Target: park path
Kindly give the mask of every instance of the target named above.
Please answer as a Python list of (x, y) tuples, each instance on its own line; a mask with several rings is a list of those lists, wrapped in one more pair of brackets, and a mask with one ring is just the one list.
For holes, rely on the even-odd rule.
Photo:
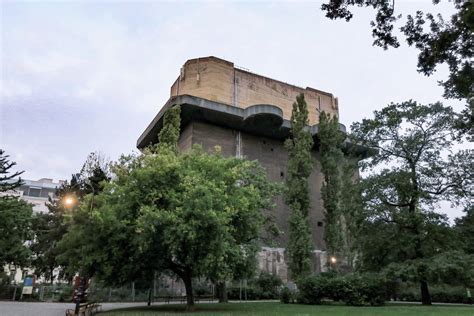
[[(64, 316), (66, 309), (73, 309), (75, 305), (72, 303), (56, 303), (34, 302), (20, 302), (4, 301), (0, 301), (0, 316)], [(130, 307), (139, 306), (146, 306), (146, 302), (140, 302), (138, 303), (103, 303), (102, 308), (104, 311), (113, 309)]]

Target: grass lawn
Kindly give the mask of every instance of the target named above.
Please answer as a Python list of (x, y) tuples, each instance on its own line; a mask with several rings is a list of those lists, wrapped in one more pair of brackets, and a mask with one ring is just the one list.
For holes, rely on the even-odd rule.
[[(197, 304), (195, 314), (202, 316), (265, 315), (284, 316), (282, 315), (303, 316), (317, 315), (320, 316), (426, 316), (465, 316), (474, 316), (474, 306), (452, 306), (446, 305), (428, 306), (395, 304), (378, 307), (353, 307), (341, 305), (310, 305), (282, 304), (278, 302), (256, 302), (254, 303), (205, 304)], [(139, 307), (123, 309), (102, 313), (99, 315), (110, 316), (150, 316), (179, 315), (185, 313), (184, 309), (185, 305), (178, 305), (172, 304), (147, 307)]]

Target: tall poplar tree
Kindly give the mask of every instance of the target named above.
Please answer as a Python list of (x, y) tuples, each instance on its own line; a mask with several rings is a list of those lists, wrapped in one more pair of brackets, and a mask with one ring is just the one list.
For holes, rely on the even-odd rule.
[(325, 214), (325, 229), (324, 238), (329, 256), (333, 256), (336, 252), (341, 250), (343, 246), (342, 225), (342, 216), (341, 207), (342, 193), (341, 168), (344, 158), (342, 147), (344, 137), (339, 130), (339, 123), (337, 117), (333, 116), (321, 111), (320, 116), (319, 132), (318, 130), (321, 170), (324, 176), (324, 181), (322, 186), (321, 193)]
[(324, 180), (321, 191), (325, 215), (325, 227), (324, 238), (329, 256), (333, 256), (340, 257), (338, 268), (343, 266), (347, 269), (352, 269), (355, 255), (355, 247), (360, 218), (359, 214), (361, 206), (361, 195), (357, 183), (356, 172), (357, 174), (357, 159), (355, 156), (351, 157), (349, 153), (344, 154), (346, 134), (340, 131), (338, 117), (321, 111), (320, 116), (318, 133), (321, 170), (324, 176)]
[(294, 279), (301, 278), (310, 273), (310, 261), (313, 246), (311, 240), (311, 232), (308, 217), (310, 204), (308, 179), (313, 169), (313, 160), (311, 154), (313, 143), (312, 135), (307, 128), (308, 120), (308, 112), (307, 105), (304, 98), (304, 94), (300, 94), (293, 106), (291, 122), (290, 138), (285, 141), (285, 146), (288, 152), (288, 177), (286, 183), (285, 202), (291, 209), (289, 237), (289, 242), (287, 248), (289, 259), (289, 267)]

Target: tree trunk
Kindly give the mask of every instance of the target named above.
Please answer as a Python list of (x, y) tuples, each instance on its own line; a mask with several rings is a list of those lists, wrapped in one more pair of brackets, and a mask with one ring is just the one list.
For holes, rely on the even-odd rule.
[(54, 266), (52, 269), (50, 266), (50, 284), (53, 285), (54, 281), (54, 274), (53, 276), (54, 272)]
[(227, 303), (228, 301), (228, 299), (226, 285), (225, 281), (223, 282), (218, 282), (217, 285), (217, 291), (219, 303)]
[(148, 293), (148, 299), (147, 306), (151, 306), (152, 296), (152, 290), (153, 289), (149, 288)]
[(187, 303), (186, 310), (189, 311), (195, 311), (194, 298), (192, 283), (192, 279), (191, 274), (186, 274), (186, 275), (182, 277), (182, 279), (184, 283), (186, 291), (186, 295)]
[(426, 280), (422, 280), (421, 282), (420, 280), (421, 298), (422, 305), (432, 305), (431, 296), (429, 292), (428, 284)]

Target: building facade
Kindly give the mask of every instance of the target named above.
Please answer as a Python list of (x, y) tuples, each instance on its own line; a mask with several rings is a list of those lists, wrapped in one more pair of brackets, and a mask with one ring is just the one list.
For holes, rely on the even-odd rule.
[[(313, 269), (318, 272), (324, 269), (324, 220), (323, 203), (321, 199), (321, 190), (323, 176), (320, 170), (318, 144), (318, 130), (319, 112), (323, 111), (338, 116), (338, 99), (329, 93), (311, 88), (302, 88), (256, 74), (236, 67), (233, 63), (214, 57), (207, 57), (188, 60), (181, 69), (179, 76), (171, 87), (170, 98), (138, 139), (137, 147), (141, 149), (158, 141), (158, 134), (163, 125), (163, 114), (175, 104), (181, 105), (181, 130), (179, 142), (179, 150), (186, 151), (196, 144), (200, 144), (205, 150), (214, 151), (215, 146), (220, 146), (223, 156), (236, 156), (258, 161), (266, 170), (270, 180), (282, 183), (286, 179), (288, 156), (283, 144), (289, 135), (292, 106), (298, 94), (303, 93), (308, 106), (309, 116), (309, 128), (315, 143), (312, 152), (315, 162), (314, 168), (309, 179), (311, 208), (309, 214), (312, 233), (312, 240), (315, 247), (315, 261)], [(262, 248), (259, 261), (262, 270), (280, 275), (285, 280), (287, 275), (283, 249), (288, 241), (290, 209), (285, 205), (282, 196), (276, 199), (276, 208), (271, 211), (282, 234), (268, 243), (272, 248)], [(341, 125), (341, 130), (345, 132), (345, 127)]]

